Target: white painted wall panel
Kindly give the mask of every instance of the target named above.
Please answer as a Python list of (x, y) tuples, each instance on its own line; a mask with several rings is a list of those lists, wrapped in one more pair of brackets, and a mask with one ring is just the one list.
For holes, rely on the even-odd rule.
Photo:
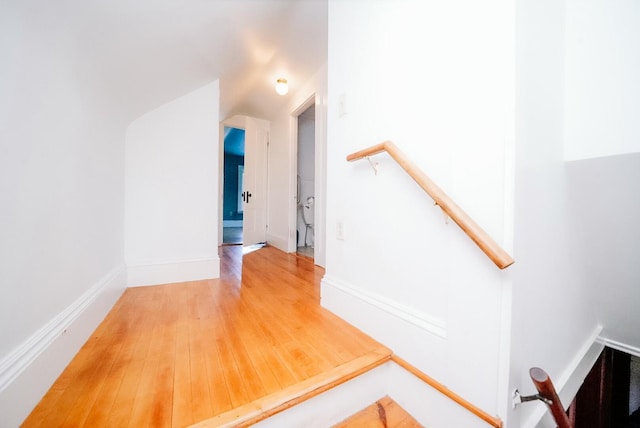
[[(17, 427), (68, 363), (120, 294), (125, 282), (118, 274), (107, 286), (92, 293), (93, 287), (123, 264), (124, 164), (124, 131), (126, 120), (112, 103), (101, 76), (85, 63), (75, 26), (67, 19), (68, 5), (25, 2), (2, 2), (0, 17), (0, 199), (0, 393), (0, 425)], [(80, 299), (88, 294), (99, 303), (91, 308), (79, 325), (70, 326), (64, 337), (58, 337), (62, 331), (48, 326), (60, 326), (57, 320)], [(39, 341), (37, 333), (44, 329), (54, 333), (54, 337)], [(17, 378), (14, 369), (22, 366)]]
[(640, 110), (640, 55), (640, 3), (632, 0), (566, 0), (566, 23), (565, 92), (566, 102), (565, 121), (566, 125), (565, 158), (571, 160), (599, 157), (640, 151), (640, 122), (637, 117)]
[[(368, 3), (335, 1), (329, 3), (328, 156), (327, 276), (323, 286), (323, 304), (372, 335), (385, 340), (392, 349), (483, 408), (498, 414), (498, 389), (502, 344), (505, 337), (501, 328), (504, 294), (509, 288), (508, 272), (500, 271), (453, 222), (448, 222), (424, 192), (384, 153), (370, 159), (378, 164), (377, 176), (366, 160), (347, 164), (345, 157), (350, 153), (390, 139), (468, 212), (486, 231), (509, 250), (509, 223), (505, 218), (510, 196), (504, 191), (510, 160), (505, 156), (513, 140), (514, 59), (513, 54), (513, 5), (508, 0), (477, 3), (468, 1), (444, 2), (405, 1)], [(442, 320), (446, 326), (445, 339), (338, 290), (333, 283), (341, 283), (381, 298), (375, 301), (395, 302), (395, 307), (428, 319)], [(340, 223), (345, 239), (338, 239), (336, 232)]]
[(640, 154), (636, 153), (568, 162), (566, 169), (570, 224), (570, 231), (576, 236), (571, 249), (582, 268), (585, 290), (592, 299), (599, 321), (603, 327), (602, 336), (609, 340), (625, 345), (627, 353), (635, 349), (635, 354), (640, 354), (640, 312), (638, 308), (640, 301), (640, 228), (638, 224), (640, 211)]
[[(216, 81), (144, 115), (132, 123), (127, 130), (126, 147), (125, 255), (127, 264), (132, 267), (157, 265), (161, 269), (166, 266), (184, 264), (184, 270), (177, 276), (174, 269), (164, 281), (151, 274), (147, 280), (136, 278), (139, 282), (129, 285), (148, 285), (156, 281), (173, 282), (219, 277), (219, 262), (217, 250), (218, 198), (218, 115), (219, 83)], [(204, 270), (201, 264), (207, 261), (207, 266)]]
[[(565, 26), (566, 12), (563, 3), (549, 0), (536, 2), (522, 1), (517, 2), (516, 49), (516, 64), (517, 70), (514, 232), (514, 257), (517, 261), (512, 272), (513, 282), (511, 377), (508, 394), (516, 388), (525, 394), (534, 390), (528, 371), (533, 366), (544, 368), (560, 390), (576, 381), (578, 386), (586, 372), (579, 369), (580, 363), (597, 336), (599, 328), (592, 300), (586, 288), (584, 270), (575, 257), (571, 224), (577, 220), (568, 214), (568, 192), (563, 149), (566, 105), (564, 96), (565, 48)], [(509, 413), (507, 426), (534, 426), (539, 419), (535, 405), (524, 405)]]

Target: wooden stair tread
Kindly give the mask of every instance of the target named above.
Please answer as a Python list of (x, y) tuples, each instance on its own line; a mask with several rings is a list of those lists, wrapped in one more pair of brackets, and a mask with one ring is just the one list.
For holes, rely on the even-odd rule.
[(382, 346), (377, 349), (328, 371), (271, 394), (249, 403), (190, 426), (190, 428), (221, 427), (242, 427), (249, 426), (296, 405), (350, 380), (389, 361), (392, 353), (388, 348)]
[(377, 427), (386, 428), (405, 428), (422, 427), (422, 425), (397, 403), (388, 396), (385, 396), (371, 405), (346, 419), (340, 423), (333, 426), (333, 428), (353, 428), (362, 427), (373, 428)]

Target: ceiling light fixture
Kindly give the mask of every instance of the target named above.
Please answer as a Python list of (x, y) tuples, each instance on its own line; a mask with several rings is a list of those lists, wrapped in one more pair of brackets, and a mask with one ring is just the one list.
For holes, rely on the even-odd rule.
[(283, 95), (287, 94), (288, 92), (288, 85), (287, 80), (283, 78), (279, 78), (276, 82), (275, 89), (278, 94)]

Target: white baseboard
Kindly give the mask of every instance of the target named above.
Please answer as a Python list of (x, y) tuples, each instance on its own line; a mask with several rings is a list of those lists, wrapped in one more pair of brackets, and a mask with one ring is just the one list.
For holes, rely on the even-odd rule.
[(278, 236), (271, 234), (267, 234), (266, 238), (267, 240), (267, 244), (274, 247), (279, 249), (285, 252), (291, 252), (296, 250), (295, 248), (291, 249), (288, 246), (288, 239), (285, 237)]
[(580, 349), (563, 374), (556, 381), (558, 390), (558, 394), (563, 404), (567, 408), (577, 393), (584, 380), (602, 352), (605, 347), (597, 340), (602, 330), (602, 326), (598, 325)]
[(255, 428), (275, 428), (320, 427), (331, 426), (343, 420), (387, 395), (411, 414), (417, 421), (425, 426), (482, 428), (488, 427), (486, 422), (465, 409), (394, 362), (390, 361), (386, 363), (297, 405), (255, 424)]
[(370, 405), (387, 394), (388, 371), (391, 363), (386, 363), (342, 384), (336, 386), (314, 397), (255, 424), (254, 428), (284, 428), (311, 427), (325, 427), (332, 426), (342, 421), (351, 415)]
[(101, 322), (125, 289), (125, 268), (124, 264), (111, 271), (63, 311), (47, 323), (0, 361), (0, 413), (2, 417), (2, 426), (18, 426), (26, 417)]
[[(602, 326), (598, 325), (575, 355), (562, 374), (555, 379), (552, 380), (557, 391), (559, 397), (565, 409), (569, 406), (589, 372), (596, 362), (601, 353), (604, 348), (603, 344), (599, 342), (599, 336), (602, 331)], [(547, 406), (539, 405), (536, 410), (520, 426), (524, 428), (531, 428), (539, 426), (542, 419), (548, 413)]]
[(328, 295), (334, 290), (339, 290), (345, 297), (366, 303), (386, 315), (410, 324), (433, 335), (443, 339), (447, 337), (447, 330), (446, 323), (429, 315), (384, 296), (376, 294), (326, 275), (321, 281), (322, 291), (322, 296)]
[(597, 341), (607, 347), (615, 349), (640, 358), (640, 348), (600, 336), (599, 335)]
[(127, 265), (127, 284), (129, 287), (136, 286), (155, 285), (218, 278), (220, 277), (220, 260), (217, 255), (213, 258), (173, 261), (156, 263)]
[[(391, 361), (387, 390), (387, 394), (417, 420), (425, 426), (441, 427), (489, 428), (489, 424), (457, 403), (395, 363)], [(486, 411), (490, 409), (481, 409)]]

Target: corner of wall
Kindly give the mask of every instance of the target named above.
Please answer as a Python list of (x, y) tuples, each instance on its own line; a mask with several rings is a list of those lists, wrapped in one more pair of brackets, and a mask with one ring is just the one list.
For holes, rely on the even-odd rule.
[(640, 348), (629, 344), (618, 341), (608, 337), (600, 336), (596, 340), (604, 346), (635, 356), (640, 358)]
[(408, 307), (392, 298), (375, 293), (326, 274), (321, 282), (321, 306), (335, 314), (393, 350), (407, 360), (421, 369), (440, 374), (445, 370), (443, 356), (446, 350), (448, 326), (446, 322), (420, 310)]
[(108, 313), (124, 291), (126, 280), (126, 272), (124, 264), (115, 268), (90, 288), (73, 303), (28, 338), (0, 361), (0, 412), (3, 424), (7, 426), (18, 426), (24, 420)]
[(219, 260), (217, 252), (219, 216), (220, 212), (218, 204), (219, 180), (219, 82), (215, 81), (158, 107), (135, 120), (127, 130), (125, 157), (124, 253), (127, 264), (128, 285), (134, 285), (189, 281), (219, 277)]
[(140, 264), (131, 264), (127, 266), (127, 287), (153, 285), (212, 279), (220, 277), (220, 260), (218, 256), (210, 258), (187, 260), (170, 261), (158, 263)]
[(285, 237), (279, 236), (272, 234), (267, 234), (267, 243), (285, 252), (290, 252), (295, 251), (295, 248), (289, 248), (289, 241)]
[[(599, 336), (602, 330), (602, 326), (598, 325), (579, 350), (575, 353), (574, 357), (561, 374), (552, 380), (562, 403), (566, 409), (573, 400), (584, 380), (602, 352), (604, 348), (604, 344), (599, 340)], [(546, 406), (540, 405), (528, 414), (520, 426), (523, 428), (532, 428), (540, 426), (541, 422), (548, 411)]]

